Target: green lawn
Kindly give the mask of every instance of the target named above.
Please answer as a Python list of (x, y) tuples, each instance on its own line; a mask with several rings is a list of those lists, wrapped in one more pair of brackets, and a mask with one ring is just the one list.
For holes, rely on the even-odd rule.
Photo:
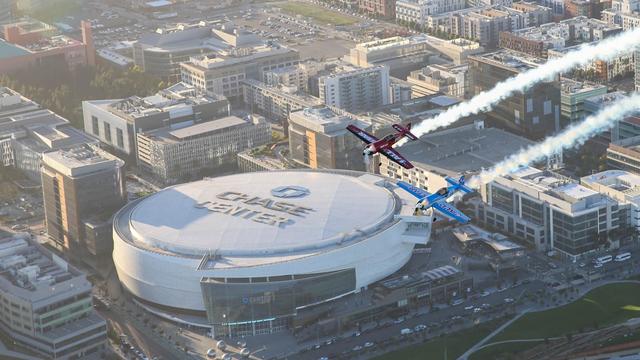
[[(489, 343), (506, 340), (521, 339), (529, 339), (558, 337), (573, 333), (590, 331), (626, 321), (632, 318), (640, 317), (640, 285), (629, 283), (606, 285), (593, 290), (580, 299), (570, 304), (557, 308), (540, 312), (527, 314), (490, 340)], [(535, 346), (540, 343), (513, 343), (493, 346), (484, 349), (469, 357), (473, 360), (488, 360), (497, 358), (501, 354), (515, 353)]]
[[(376, 358), (376, 360), (418, 360), (433, 359), (454, 360), (464, 353), (469, 348), (492, 332), (499, 324), (495, 322), (484, 324), (443, 337), (436, 338), (425, 343), (389, 353)], [(446, 359), (445, 358), (445, 350), (446, 352)]]
[(311, 4), (296, 2), (289, 2), (280, 5), (282, 10), (292, 15), (301, 15), (306, 17), (310, 17), (316, 21), (323, 24), (344, 25), (350, 25), (356, 23), (358, 19), (329, 10), (322, 7)]

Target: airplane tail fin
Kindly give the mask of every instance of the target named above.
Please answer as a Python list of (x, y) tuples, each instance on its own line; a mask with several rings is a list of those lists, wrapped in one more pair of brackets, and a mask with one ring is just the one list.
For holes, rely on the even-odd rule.
[(416, 136), (410, 131), (411, 129), (411, 123), (408, 123), (407, 127), (406, 125), (406, 129), (404, 135), (405, 136), (411, 140), (418, 140), (417, 136)]
[(465, 178), (466, 177), (462, 176), (456, 181), (456, 180), (446, 176), (445, 180), (450, 184), (456, 187), (457, 189), (462, 191), (466, 193), (471, 193), (475, 191), (465, 185)]

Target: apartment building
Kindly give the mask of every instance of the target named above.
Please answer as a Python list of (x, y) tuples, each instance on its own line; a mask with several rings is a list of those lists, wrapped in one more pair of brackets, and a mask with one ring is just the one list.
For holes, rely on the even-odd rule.
[(370, 111), (379, 107), (390, 103), (389, 95), (390, 79), (388, 66), (378, 65), (365, 68), (359, 68), (345, 64), (340, 64), (329, 71), (329, 74), (323, 75), (319, 77), (319, 97), (327, 106), (336, 107), (351, 113)]

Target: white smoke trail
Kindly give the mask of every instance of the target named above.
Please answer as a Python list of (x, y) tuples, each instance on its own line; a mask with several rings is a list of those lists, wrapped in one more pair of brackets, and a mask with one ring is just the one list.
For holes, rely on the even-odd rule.
[[(433, 118), (425, 120), (411, 130), (417, 137), (433, 131), (439, 128), (447, 126), (464, 117), (491, 110), (493, 106), (517, 92), (523, 91), (539, 82), (552, 79), (559, 74), (566, 72), (575, 67), (588, 64), (596, 60), (611, 60), (623, 54), (633, 52), (635, 48), (640, 47), (640, 27), (606, 39), (595, 44), (585, 44), (575, 51), (570, 52), (561, 58), (551, 60), (536, 68), (520, 73), (516, 76), (503, 81), (490, 90), (485, 91), (468, 100), (450, 108), (446, 111)], [(395, 144), (399, 146), (407, 142), (405, 137)]]
[(514, 172), (519, 168), (535, 162), (557, 153), (561, 150), (575, 147), (583, 144), (587, 140), (595, 135), (608, 129), (613, 126), (615, 122), (632, 113), (640, 110), (640, 93), (635, 93), (630, 96), (617, 101), (582, 121), (571, 125), (557, 135), (549, 137), (542, 141), (518, 152), (510, 156), (490, 169), (486, 170), (469, 180), (469, 186), (476, 188), (493, 180), (497, 177)]

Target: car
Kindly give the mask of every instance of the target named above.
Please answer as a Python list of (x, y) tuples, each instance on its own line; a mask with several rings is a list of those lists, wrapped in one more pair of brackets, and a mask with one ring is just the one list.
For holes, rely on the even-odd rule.
[(427, 329), (427, 326), (423, 324), (419, 324), (414, 327), (414, 331), (419, 332), (419, 331), (423, 331)]
[(363, 349), (363, 347), (359, 345), (357, 345), (351, 350), (355, 351), (359, 351)]
[(362, 334), (358, 331), (357, 331), (353, 334), (354, 337), (358, 337)]
[(512, 298), (505, 298), (504, 301), (506, 303), (513, 303), (514, 301), (514, 299)]
[(482, 309), (478, 307), (474, 308), (473, 311), (474, 313), (478, 313), (482, 311)]
[(374, 346), (375, 344), (372, 342), (365, 342), (364, 344), (364, 348), (369, 348)]
[(401, 335), (408, 335), (413, 333), (413, 331), (412, 330), (408, 328), (403, 328), (405, 329), (401, 329), (400, 332)]
[(598, 262), (598, 264), (597, 262), (594, 266), (594, 268), (599, 268), (603, 267), (603, 264)]
[(404, 322), (405, 319), (402, 317), (399, 318), (394, 320), (393, 323), (395, 324), (399, 324), (403, 322)]
[(326, 340), (325, 343), (327, 345), (331, 345), (333, 343), (332, 339), (328, 339), (330, 340)]
[(456, 306), (461, 304), (464, 303), (464, 299), (456, 299), (452, 302), (452, 306)]
[(323, 356), (318, 359), (319, 360), (328, 360), (330, 359), (326, 356)]
[(480, 295), (481, 297), (485, 297), (491, 294), (489, 291), (485, 290), (481, 292)]
[(466, 306), (464, 309), (468, 311), (473, 310), (474, 308), (474, 306), (472, 305), (468, 305), (470, 306)]
[(487, 309), (491, 307), (491, 305), (486, 303), (485, 303), (481, 305), (482, 310), (483, 309)]
[(586, 265), (586, 263), (582, 262), (584, 263), (580, 263), (579, 266), (580, 268), (584, 268)]

